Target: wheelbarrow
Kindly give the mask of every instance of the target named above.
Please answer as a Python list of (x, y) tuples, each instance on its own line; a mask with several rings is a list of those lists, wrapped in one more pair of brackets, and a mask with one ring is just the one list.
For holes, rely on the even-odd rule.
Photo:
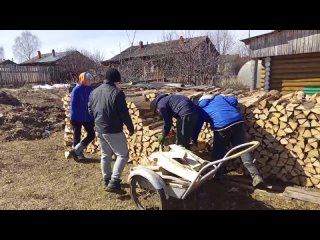
[(251, 151), (259, 145), (259, 141), (253, 141), (239, 145), (229, 150), (222, 159), (211, 162), (201, 158), (192, 152), (184, 148), (174, 144), (169, 146), (172, 151), (170, 152), (164, 152), (160, 151), (151, 154), (148, 158), (154, 160), (152, 164), (145, 166), (140, 165), (130, 169), (130, 173), (128, 179), (130, 186), (130, 195), (137, 208), (141, 210), (155, 209), (162, 210), (168, 209), (170, 200), (175, 199), (184, 200), (192, 193), (198, 190), (203, 183), (214, 178), (221, 165), (227, 161), (235, 159), (239, 157), (243, 154)]

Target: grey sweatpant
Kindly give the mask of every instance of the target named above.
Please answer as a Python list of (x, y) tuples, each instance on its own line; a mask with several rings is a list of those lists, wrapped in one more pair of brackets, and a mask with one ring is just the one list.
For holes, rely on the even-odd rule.
[[(129, 157), (129, 155), (126, 138), (123, 132), (119, 133), (109, 134), (104, 134), (98, 133), (98, 139), (100, 144), (101, 152), (101, 169), (104, 181), (110, 178), (116, 180), (121, 180), (121, 175)], [(117, 156), (116, 161), (113, 168), (113, 172), (112, 173), (111, 168), (112, 152)]]

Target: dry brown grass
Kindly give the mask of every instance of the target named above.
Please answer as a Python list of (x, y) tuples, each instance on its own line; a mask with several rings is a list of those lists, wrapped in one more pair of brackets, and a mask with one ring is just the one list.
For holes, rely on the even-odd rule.
[[(94, 156), (92, 161), (85, 164), (65, 160), (64, 155), (63, 136), (63, 132), (58, 132), (46, 139), (29, 141), (16, 141), (0, 143), (0, 209), (110, 209), (117, 210), (123, 209), (127, 210), (136, 209), (128, 194), (121, 197), (115, 194), (105, 192), (102, 186), (100, 164), (98, 155)], [(319, 205), (294, 200), (293, 201), (280, 197), (268, 194), (249, 194), (242, 190), (236, 191), (230, 191), (230, 188), (209, 182), (204, 185), (199, 196), (200, 209), (296, 209), (320, 209)], [(175, 209), (182, 209), (181, 202), (176, 202), (171, 206)], [(124, 172), (124, 180), (126, 180), (129, 168), (127, 165)], [(125, 186), (125, 190), (129, 192), (128, 186)], [(193, 203), (190, 199), (189, 204)]]
[(223, 79), (222, 79), (215, 81), (215, 86), (225, 89), (242, 90), (249, 90), (250, 88), (236, 78), (225, 78)]

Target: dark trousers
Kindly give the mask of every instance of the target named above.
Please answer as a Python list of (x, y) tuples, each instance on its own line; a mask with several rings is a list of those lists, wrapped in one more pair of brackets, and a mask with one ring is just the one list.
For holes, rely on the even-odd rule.
[(81, 137), (81, 131), (82, 125), (87, 133), (86, 137), (81, 141), (81, 144), (85, 146), (85, 147), (87, 146), (94, 140), (95, 136), (94, 126), (94, 122), (74, 122), (73, 120), (73, 132), (74, 130), (73, 137), (73, 144), (74, 148), (79, 142), (80, 144)]
[(181, 145), (186, 148), (189, 149), (190, 149), (190, 142), (193, 135), (193, 132), (195, 128), (198, 119), (198, 115), (197, 113), (193, 113), (177, 119), (177, 123), (176, 125), (177, 129), (176, 133), (177, 141), (177, 145)]
[[(226, 153), (226, 148), (227, 146), (234, 147), (236, 146), (247, 142), (245, 130), (244, 125), (244, 123), (238, 123), (226, 129), (219, 131), (215, 131), (214, 133), (213, 152), (213, 156), (214, 160), (219, 160), (223, 158)], [(253, 164), (253, 160), (250, 153), (249, 152), (242, 154), (241, 159), (244, 165), (250, 173), (252, 177), (253, 176), (257, 174), (258, 174), (258, 170), (256, 168)], [(225, 167), (226, 166), (222, 165), (220, 171), (218, 171), (220, 174), (225, 171)]]

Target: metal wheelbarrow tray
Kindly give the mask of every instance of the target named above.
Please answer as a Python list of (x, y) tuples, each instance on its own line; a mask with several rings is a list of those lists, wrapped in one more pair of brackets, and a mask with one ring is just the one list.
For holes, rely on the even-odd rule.
[(235, 159), (245, 153), (251, 151), (256, 148), (259, 144), (256, 140), (248, 143), (242, 144), (235, 147), (228, 151), (222, 159), (212, 162), (202, 159), (192, 152), (180, 146), (174, 144), (169, 146), (172, 150), (168, 152), (163, 152), (161, 151), (153, 153), (148, 157), (149, 164), (145, 166), (142, 165), (132, 168), (127, 181), (130, 183), (130, 193), (131, 197), (138, 209), (166, 209), (168, 201), (172, 198), (183, 200), (191, 193), (195, 191), (205, 182), (210, 179), (214, 178), (218, 170), (223, 163), (230, 160)]

